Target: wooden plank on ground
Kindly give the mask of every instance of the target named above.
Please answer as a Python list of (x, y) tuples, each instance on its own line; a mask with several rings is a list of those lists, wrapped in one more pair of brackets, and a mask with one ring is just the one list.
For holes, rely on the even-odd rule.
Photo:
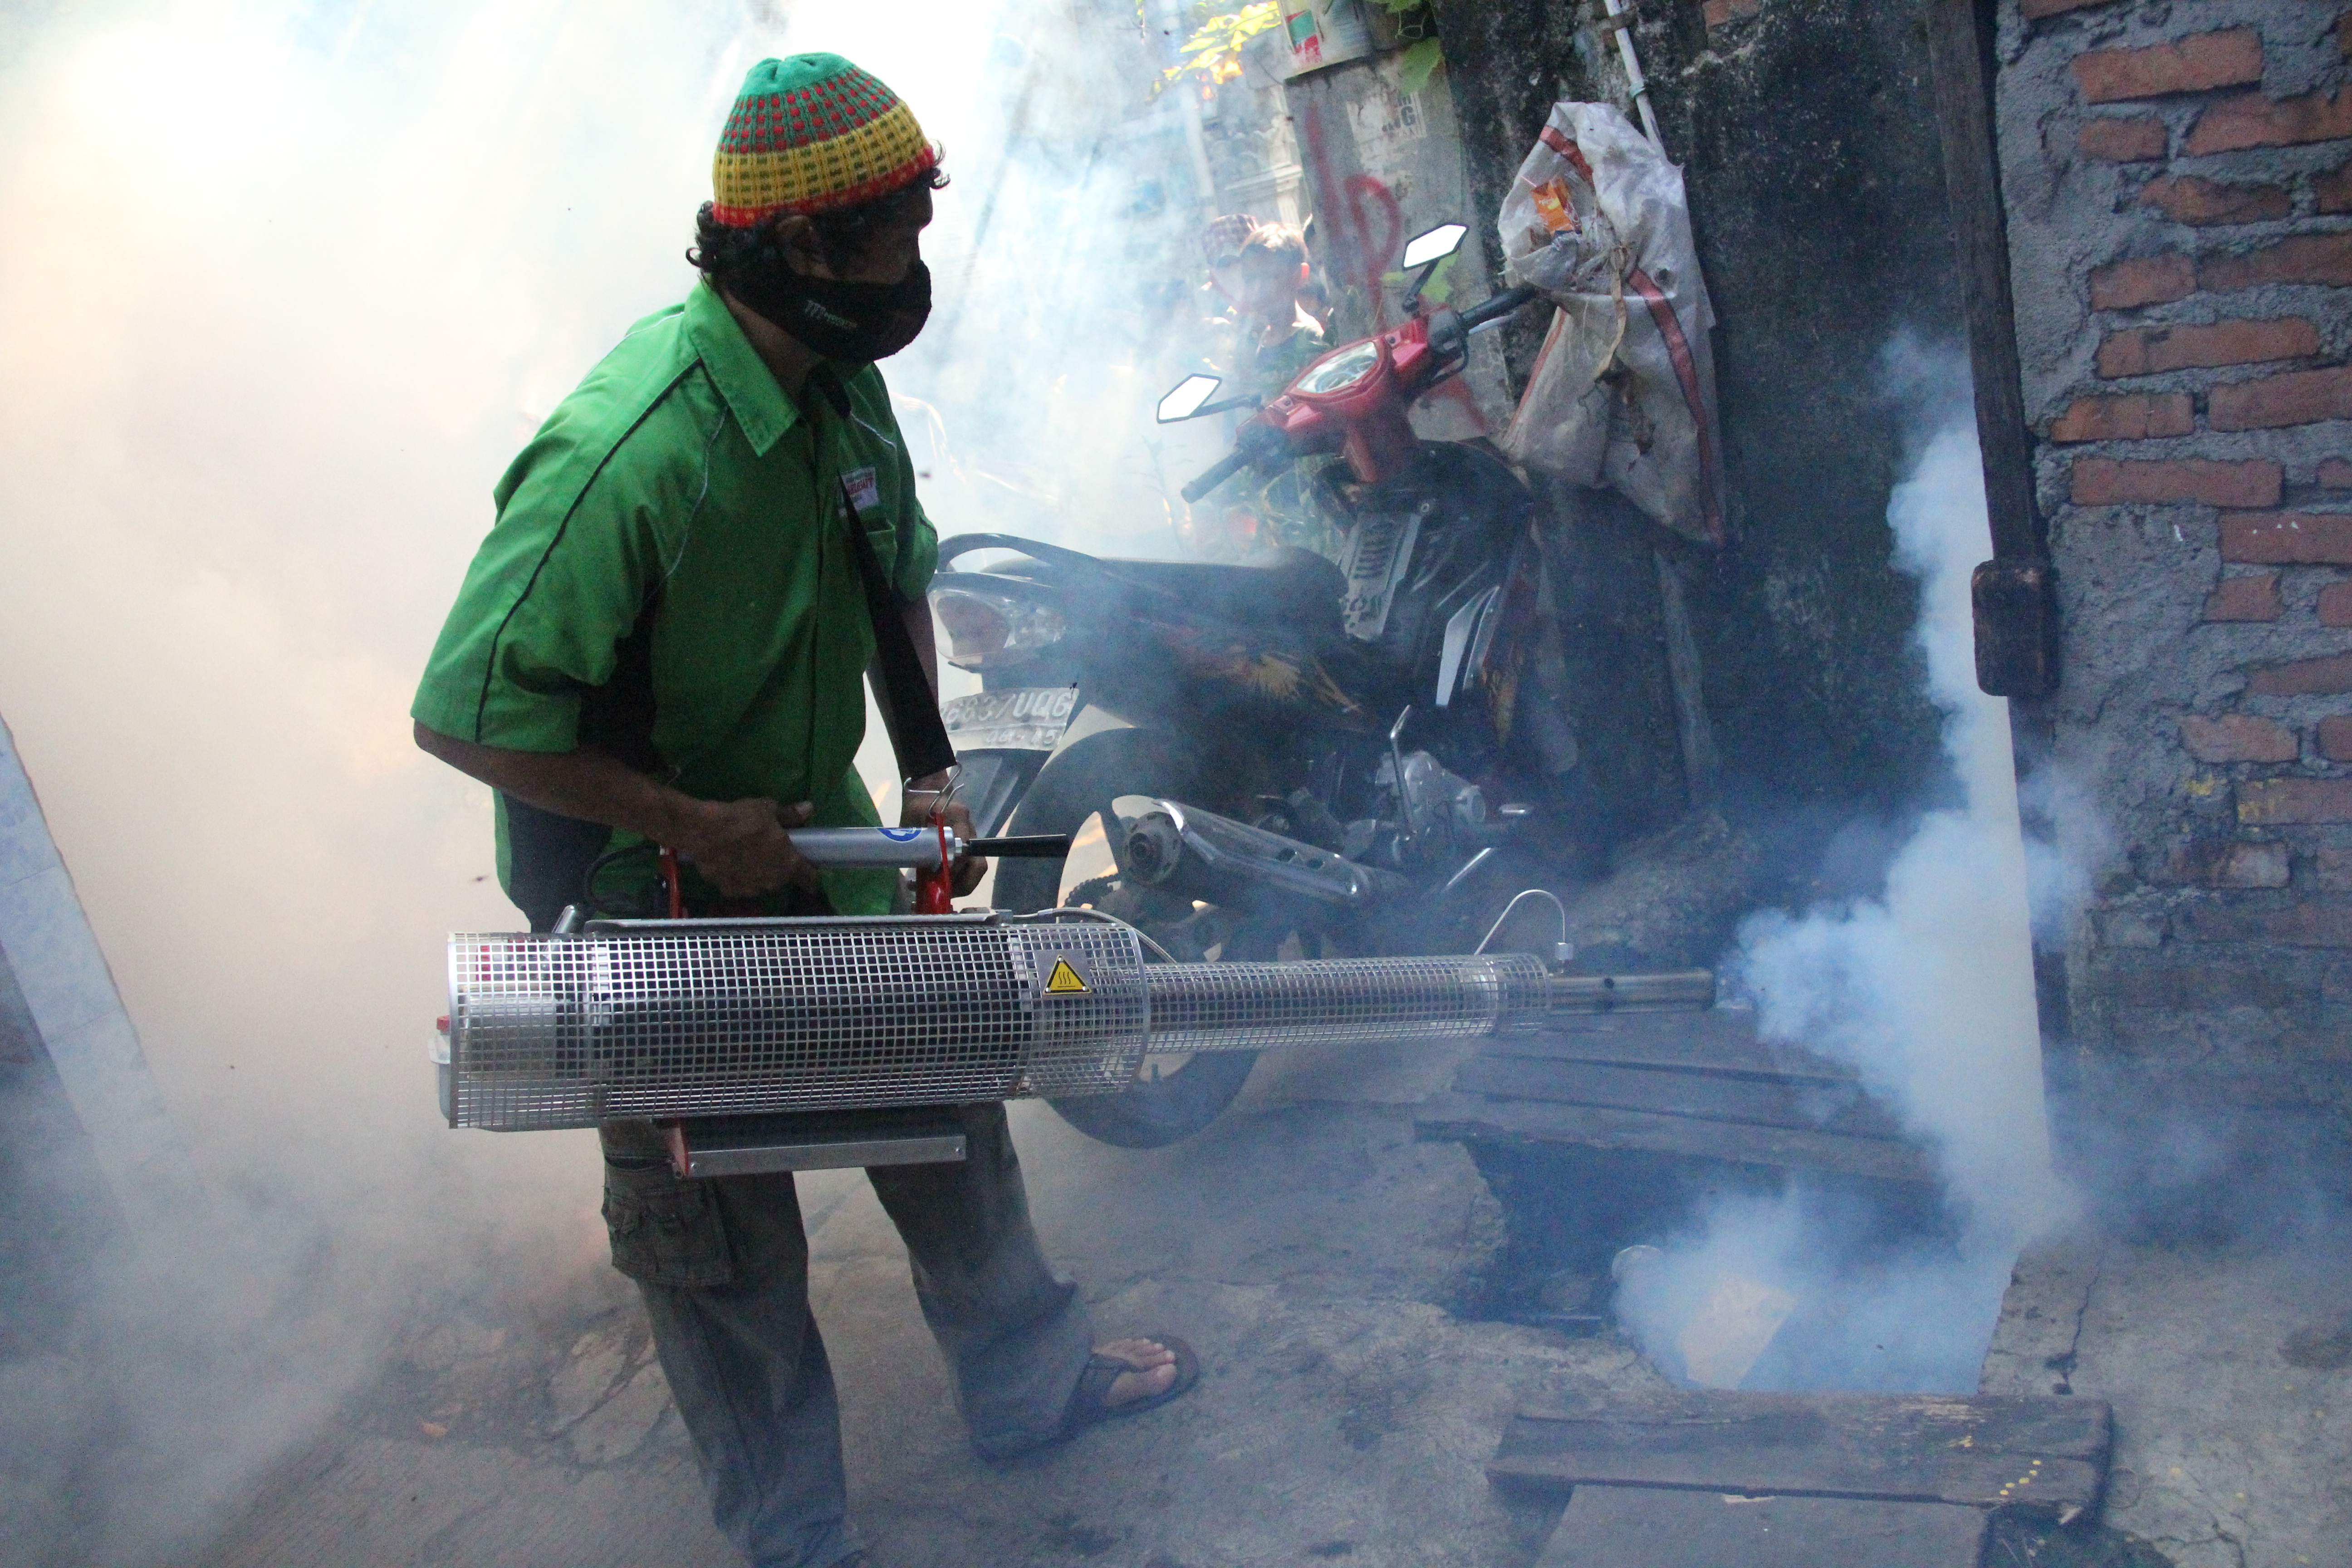
[(1977, 1568), (1989, 1516), (1980, 1509), (1946, 1504), (1782, 1496), (1756, 1498), (1734, 1494), (1581, 1486), (1577, 1489), (1536, 1568)]
[(1507, 1143), (1564, 1143), (1607, 1149), (1632, 1149), (1773, 1167), (1830, 1172), (1881, 1180), (1931, 1184), (1937, 1178), (1924, 1151), (1889, 1140), (1746, 1123), (1703, 1121), (1666, 1113), (1533, 1100), (1501, 1100), (1451, 1091), (1424, 1101), (1415, 1114), (1415, 1135), (1423, 1142), (1486, 1140)]
[(1498, 1100), (1529, 1100), (1643, 1110), (1717, 1121), (1730, 1121), (1890, 1140), (1902, 1137), (1901, 1128), (1883, 1107), (1863, 1096), (1857, 1086), (1794, 1086), (1747, 1078), (1727, 1078), (1589, 1062), (1479, 1057), (1463, 1064), (1452, 1083), (1455, 1091)]
[(2068, 1510), (2090, 1507), (2102, 1486), (2112, 1443), (2112, 1415), (2104, 1402), (2067, 1397), (1757, 1394), (1689, 1390), (1651, 1402), (1526, 1407), (1510, 1424), (1487, 1473), (1497, 1483), (1553, 1489), (1598, 1485)]
[(1586, 1061), (1776, 1080), (1796, 1079), (1843, 1084), (1859, 1081), (1855, 1068), (1792, 1047), (1760, 1040), (1757, 1032), (1757, 1015), (1750, 1009), (1719, 1008), (1703, 1011), (1635, 1013), (1553, 1016), (1541, 1028), (1497, 1035), (1486, 1042), (1482, 1055)]

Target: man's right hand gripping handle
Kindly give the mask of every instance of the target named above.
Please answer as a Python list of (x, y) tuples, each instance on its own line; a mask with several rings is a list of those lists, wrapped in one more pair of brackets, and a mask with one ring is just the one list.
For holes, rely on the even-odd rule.
[(807, 826), (814, 814), (812, 804), (804, 802), (784, 806), (771, 799), (754, 797), (728, 802), (707, 802), (685, 799), (667, 845), (728, 898), (754, 898), (790, 885), (812, 891), (818, 888), (818, 873), (793, 844), (787, 829)]

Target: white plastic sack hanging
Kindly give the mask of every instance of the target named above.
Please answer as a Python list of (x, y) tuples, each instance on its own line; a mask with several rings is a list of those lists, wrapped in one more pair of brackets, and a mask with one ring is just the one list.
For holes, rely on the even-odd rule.
[(1722, 542), (1724, 494), (1708, 331), (1715, 322), (1695, 251), (1681, 172), (1612, 105), (1564, 101), (1557, 103), (1501, 208), (1497, 225), (1509, 274), (1551, 297), (1558, 310), (1502, 447), (1514, 462), (1583, 485), (1613, 487), (1660, 524), (1704, 543)]

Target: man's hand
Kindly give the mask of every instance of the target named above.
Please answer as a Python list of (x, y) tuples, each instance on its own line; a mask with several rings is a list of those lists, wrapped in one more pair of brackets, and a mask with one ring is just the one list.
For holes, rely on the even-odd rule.
[(789, 884), (814, 889), (818, 874), (792, 844), (785, 828), (807, 825), (814, 810), (806, 802), (784, 807), (767, 798), (716, 802), (699, 800), (637, 773), (609, 755), (590, 750), (544, 754), (486, 745), (441, 734), (419, 722), (414, 731), (420, 748), (483, 783), (546, 810), (583, 821), (622, 827), (678, 852), (729, 898), (755, 897)]
[(818, 886), (818, 872), (793, 846), (786, 829), (808, 825), (814, 815), (813, 805), (803, 802), (786, 806), (766, 798), (750, 798), (729, 802), (698, 802), (681, 816), (671, 847), (728, 898), (757, 897), (788, 885), (814, 891)]
[[(909, 786), (902, 798), (901, 826), (929, 826), (940, 791)], [(959, 855), (951, 867), (951, 891), (958, 897), (971, 894), (987, 871), (988, 861), (967, 853)], [(950, 800), (943, 813), (947, 826), (963, 840), (977, 837), (968, 808), (960, 802)]]

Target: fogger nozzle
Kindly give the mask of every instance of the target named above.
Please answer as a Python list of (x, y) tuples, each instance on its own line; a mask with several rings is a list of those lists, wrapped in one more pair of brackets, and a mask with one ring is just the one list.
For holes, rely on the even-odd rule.
[(592, 1126), (611, 1119), (751, 1115), (796, 1110), (953, 1104), (1022, 1097), (1117, 1092), (1131, 1084), (1146, 1051), (1268, 1048), (1476, 1036), (1552, 1008), (1556, 981), (1537, 958), (1517, 954), (1146, 965), (1137, 931), (1117, 921), (1041, 921), (981, 915), (598, 923), (578, 935), (457, 935), (450, 941), (450, 1123), (505, 1130)]

